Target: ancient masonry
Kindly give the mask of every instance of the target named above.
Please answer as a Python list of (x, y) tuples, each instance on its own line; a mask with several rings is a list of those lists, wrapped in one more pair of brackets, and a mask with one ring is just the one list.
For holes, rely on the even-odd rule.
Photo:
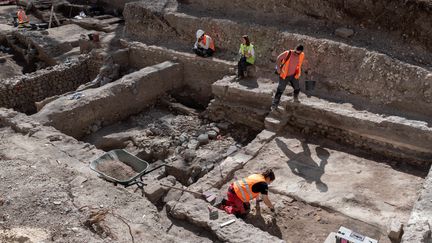
[[(0, 1), (0, 242), (317, 242), (334, 243), (341, 234), (342, 227), (357, 233), (357, 242), (375, 242), (432, 243), (432, 210), (432, 21), (432, 5), (427, 1), (323, 1), (193, 0), (123, 0), (86, 2), (69, 0), (53, 1)], [(271, 168), (277, 179), (269, 185), (269, 197), (274, 206), (274, 212), (263, 203), (253, 199), (247, 217), (237, 217), (213, 206), (214, 202), (226, 196), (231, 182)], [(273, 71), (278, 54), (300, 43), (304, 45), (306, 59), (300, 79), (301, 92), (298, 100), (293, 98), (291, 87), (287, 87), (277, 108), (270, 109), (279, 80)], [(254, 44), (257, 61), (243, 80), (236, 79), (236, 74), (240, 36), (248, 34)], [(191, 51), (197, 29), (202, 29), (215, 40), (216, 51), (213, 57), (200, 58)], [(17, 4), (23, 7), (31, 22), (23, 28), (14, 27)], [(313, 81), (315, 88), (311, 89), (305, 84)]]

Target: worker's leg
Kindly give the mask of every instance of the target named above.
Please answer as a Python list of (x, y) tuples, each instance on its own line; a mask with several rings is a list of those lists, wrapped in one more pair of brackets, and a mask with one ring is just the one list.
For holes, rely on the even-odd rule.
[(210, 49), (205, 50), (205, 57), (209, 57), (213, 55), (214, 53), (214, 51), (213, 50), (209, 48)]
[(286, 87), (288, 81), (286, 77), (286, 79), (283, 79), (279, 77), (279, 82), (274, 98), (273, 97), (272, 107), (275, 108), (279, 105), (280, 99)]
[(247, 64), (246, 59), (245, 57), (241, 57), (238, 63), (238, 73), (237, 77), (242, 78), (244, 77), (244, 73), (246, 70), (246, 66)]
[(246, 211), (245, 210), (243, 202), (240, 198), (238, 198), (233, 189), (232, 185), (231, 185), (227, 193), (227, 200), (225, 204), (224, 209), (228, 214), (233, 214), (238, 215), (245, 214)]
[(254, 65), (248, 62), (245, 62), (246, 66), (244, 72), (244, 76), (247, 77), (248, 77), (248, 67)]
[(299, 80), (294, 77), (295, 76), (289, 76), (291, 77), (287, 77), (287, 79), (289, 78), (290, 83), (294, 90), (294, 98), (297, 98), (300, 92)]
[(206, 55), (205, 52), (206, 51), (202, 48), (195, 48), (193, 49), (196, 55), (203, 57)]

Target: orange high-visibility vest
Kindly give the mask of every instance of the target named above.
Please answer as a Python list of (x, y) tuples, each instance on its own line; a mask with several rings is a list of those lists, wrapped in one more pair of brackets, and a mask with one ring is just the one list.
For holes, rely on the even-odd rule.
[(20, 10), (17, 12), (18, 22), (21, 24), (29, 21), (27, 16), (24, 10)]
[(213, 39), (209, 36), (208, 35), (204, 35), (201, 41), (204, 46), (205, 46), (207, 42), (207, 37), (210, 41), (209, 48), (213, 50), (214, 51), (215, 51), (215, 47)]
[(244, 202), (248, 202), (253, 199), (257, 197), (260, 193), (254, 193), (252, 190), (252, 186), (257, 183), (262, 182), (266, 182), (266, 181), (263, 175), (259, 174), (254, 174), (240, 180), (234, 182), (233, 185), (234, 190), (237, 196), (238, 197)]
[[(295, 72), (295, 77), (297, 80), (300, 76), (301, 72), (301, 68), (304, 58), (304, 52), (302, 52), (299, 57), (299, 59)], [(287, 61), (286, 59), (285, 62), (283, 65), (280, 75), (281, 78), (284, 79), (286, 78), (288, 74), (288, 70), (290, 62), (291, 56)], [(289, 50), (291, 51), (291, 55), (295, 51), (293, 50)], [(286, 55), (289, 55), (289, 51), (284, 51), (288, 54)]]

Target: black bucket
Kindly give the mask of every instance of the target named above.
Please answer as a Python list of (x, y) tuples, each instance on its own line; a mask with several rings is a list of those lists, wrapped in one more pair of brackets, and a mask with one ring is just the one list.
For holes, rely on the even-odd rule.
[(305, 87), (306, 91), (313, 91), (315, 89), (316, 81), (312, 80), (306, 80), (305, 83)]

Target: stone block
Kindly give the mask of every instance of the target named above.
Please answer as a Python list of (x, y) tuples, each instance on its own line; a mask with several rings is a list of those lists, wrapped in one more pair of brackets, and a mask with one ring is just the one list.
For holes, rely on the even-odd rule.
[(197, 139), (200, 145), (204, 145), (208, 143), (209, 141), (209, 135), (207, 133), (199, 135)]
[(153, 203), (157, 203), (165, 193), (168, 189), (155, 182), (155, 183), (148, 184), (148, 185), (144, 187), (144, 193), (145, 195), (148, 199), (150, 201)]
[(402, 243), (414, 243), (412, 242), (421, 243), (428, 243), (432, 242), (432, 238), (430, 224), (426, 221), (419, 221), (417, 222), (406, 225), (408, 226), (404, 228), (404, 233), (402, 237)]
[[(170, 214), (175, 218), (183, 220), (186, 220), (195, 225), (206, 229), (213, 233), (221, 242), (247, 242), (251, 241), (256, 242), (286, 242), (261, 230), (250, 224), (245, 223), (243, 220), (235, 220), (234, 215), (229, 215), (219, 210), (219, 218), (209, 218), (208, 203), (203, 200), (194, 198), (189, 198), (186, 202), (177, 203), (174, 207), (170, 204)], [(233, 223), (224, 227), (219, 226), (234, 219), (234, 223)]]
[(217, 137), (218, 133), (216, 131), (212, 130), (211, 130), (207, 132), (209, 138), (211, 139), (215, 139)]
[(192, 139), (192, 141), (191, 139), (187, 145), (188, 148), (191, 149), (196, 150), (199, 146), (199, 141), (198, 141), (194, 139)]
[(335, 30), (335, 35), (336, 35), (343, 38), (347, 38), (351, 37), (354, 33), (355, 32), (351, 29), (347, 28), (339, 28)]
[(185, 161), (181, 159), (179, 159), (168, 165), (165, 167), (166, 171), (168, 174), (173, 176), (179, 181), (183, 184), (188, 184), (188, 180), (189, 180), (192, 169), (190, 165)]
[(192, 149), (186, 149), (183, 154), (184, 160), (187, 162), (192, 162), (193, 160), (196, 156), (196, 151)]

